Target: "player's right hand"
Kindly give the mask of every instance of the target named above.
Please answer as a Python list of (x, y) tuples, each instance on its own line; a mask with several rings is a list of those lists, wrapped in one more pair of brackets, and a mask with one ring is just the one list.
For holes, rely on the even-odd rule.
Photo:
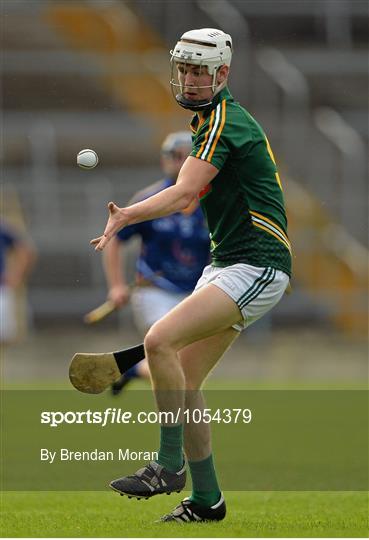
[(130, 296), (130, 288), (126, 285), (116, 285), (118, 286), (111, 287), (108, 294), (108, 300), (111, 300), (117, 308), (121, 307), (126, 304), (128, 303)]
[(95, 246), (95, 250), (102, 251), (113, 236), (120, 230), (127, 225), (124, 215), (123, 209), (118, 207), (114, 202), (109, 202), (108, 206), (109, 214), (108, 221), (105, 229), (103, 234), (99, 237), (95, 238), (90, 241), (90, 244)]

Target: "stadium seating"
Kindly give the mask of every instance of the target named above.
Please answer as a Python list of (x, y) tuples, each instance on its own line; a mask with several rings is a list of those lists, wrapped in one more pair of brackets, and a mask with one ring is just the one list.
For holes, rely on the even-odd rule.
[[(179, 14), (176, 2), (126, 2), (122, 0), (65, 3), (48, 0), (32, 0), (33, 4), (3, 0), (3, 9), (8, 21), (3, 34), (3, 115), (6, 134), (3, 155), (6, 181), (16, 186), (40, 254), (39, 271), (34, 274), (31, 292), (33, 305), (40, 315), (59, 315), (81, 310), (103, 296), (104, 286), (101, 269), (89, 250), (88, 239), (102, 228), (105, 220), (104, 202), (111, 198), (124, 202), (139, 188), (157, 179), (160, 173), (158, 155), (161, 139), (168, 130), (185, 128), (189, 116), (177, 108), (170, 95), (168, 80), (168, 50), (181, 32), (193, 26), (223, 26), (234, 36), (235, 50), (231, 86), (236, 96), (264, 126), (272, 143), (282, 174), (286, 179), (292, 239), (296, 247), (295, 292), (276, 312), (275, 319), (313, 320), (320, 312), (347, 330), (365, 326), (365, 278), (353, 268), (347, 253), (356, 253), (360, 261), (367, 256), (367, 163), (361, 163), (368, 142), (367, 101), (367, 13), (364, 0), (292, 2), (287, 0), (222, 0), (218, 2), (188, 0)], [(83, 147), (92, 147), (99, 153), (101, 164), (93, 171), (79, 171), (75, 165), (75, 155)], [(321, 268), (334, 268), (337, 274), (330, 284)], [(44, 214), (51, 207), (52, 215), (48, 229), (44, 228)], [(349, 303), (349, 316), (342, 316)], [(311, 213), (304, 214), (304, 203)]]

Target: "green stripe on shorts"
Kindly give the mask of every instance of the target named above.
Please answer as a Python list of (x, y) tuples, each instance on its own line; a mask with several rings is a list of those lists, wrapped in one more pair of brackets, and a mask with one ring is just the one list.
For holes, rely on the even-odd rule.
[(248, 297), (242, 304), (241, 309), (242, 309), (248, 304), (251, 302), (264, 291), (264, 289), (274, 281), (276, 273), (276, 269), (272, 269), (272, 272), (268, 279), (264, 280), (264, 282), (260, 284), (257, 291), (255, 291), (253, 295), (249, 296)]
[(262, 275), (258, 277), (245, 293), (238, 299), (237, 304), (240, 308), (240, 306), (248, 297), (251, 294), (259, 287), (261, 282), (264, 282), (265, 279), (268, 279), (271, 269), (271, 268), (267, 267), (264, 271)]

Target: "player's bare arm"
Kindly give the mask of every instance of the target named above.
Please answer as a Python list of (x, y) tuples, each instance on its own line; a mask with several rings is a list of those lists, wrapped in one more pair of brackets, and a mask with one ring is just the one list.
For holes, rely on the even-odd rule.
[(23, 284), (25, 282), (28, 275), (32, 269), (36, 260), (36, 252), (33, 246), (26, 241), (19, 241), (12, 250), (12, 256), (13, 254), (12, 262), (5, 275), (3, 280), (9, 287), (16, 288)]
[(104, 252), (103, 257), (103, 262), (104, 270), (109, 289), (108, 294), (108, 299), (112, 301), (116, 307), (120, 307), (128, 302), (130, 294), (130, 289), (126, 282), (124, 274), (124, 266), (122, 262), (122, 244), (117, 237), (113, 237)]
[(97, 251), (103, 250), (112, 237), (120, 230), (128, 225), (159, 218), (184, 209), (188, 206), (201, 190), (213, 180), (218, 173), (218, 169), (211, 164), (199, 159), (189, 156), (185, 162), (179, 174), (178, 179), (176, 184), (145, 200), (124, 208), (118, 207), (115, 203), (111, 202), (108, 204), (109, 214), (108, 222), (103, 235), (90, 241)]

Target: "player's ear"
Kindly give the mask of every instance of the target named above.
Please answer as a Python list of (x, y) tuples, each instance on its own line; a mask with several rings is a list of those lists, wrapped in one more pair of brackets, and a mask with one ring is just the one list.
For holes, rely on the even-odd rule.
[(228, 78), (229, 70), (229, 66), (225, 65), (224, 65), (220, 67), (218, 71), (217, 76), (218, 83), (222, 83), (223, 82)]

